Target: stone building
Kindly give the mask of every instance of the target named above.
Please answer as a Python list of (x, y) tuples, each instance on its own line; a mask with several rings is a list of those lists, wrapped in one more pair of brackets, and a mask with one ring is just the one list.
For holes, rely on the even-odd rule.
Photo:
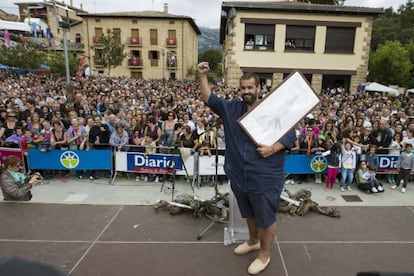
[(125, 45), (126, 58), (121, 66), (111, 69), (111, 76), (123, 76), (135, 78), (174, 79), (184, 79), (189, 77), (194, 70), (198, 60), (198, 37), (201, 33), (191, 17), (168, 14), (168, 6), (164, 4), (164, 11), (121, 12), (111, 13), (85, 13), (79, 14), (83, 19), (83, 33), (85, 37), (85, 54), (88, 58), (94, 72), (106, 73), (102, 63), (101, 54), (102, 45), (99, 38), (105, 34), (107, 29), (111, 29), (116, 35), (120, 43)]
[(198, 36), (202, 33), (191, 17), (175, 15), (168, 13), (168, 5), (164, 3), (164, 11), (156, 11), (97, 13), (89, 13), (83, 10), (82, 4), (79, 8), (73, 6), (73, 0), (68, 3), (56, 1), (38, 1), (36, 2), (21, 2), (17, 3), (20, 21), (26, 22), (36, 29), (35, 42), (55, 50), (63, 50), (63, 27), (67, 28), (68, 49), (70, 53), (76, 55), (84, 65), (90, 67), (92, 74), (107, 73), (103, 66), (100, 54), (103, 46), (100, 42), (100, 37), (109, 29), (116, 33), (120, 44), (124, 44), (127, 57), (120, 66), (111, 69), (111, 76), (123, 76), (137, 78), (176, 79), (193, 78), (198, 58)]
[(300, 70), (308, 80), (315, 91), (319, 92), (323, 89), (332, 89), (341, 88), (353, 92), (367, 77), (373, 19), (384, 12), (382, 8), (371, 8), (301, 3), (289, 1), (273, 2), (223, 2), (222, 7), (220, 31), (220, 40), (223, 46), (224, 79), (227, 85), (234, 86), (238, 85), (239, 78), (243, 72), (256, 72), (267, 87), (275, 87), (294, 70)]
[(84, 47), (82, 29), (82, 18), (76, 15), (81, 12), (84, 12), (82, 6), (78, 8), (74, 6), (71, 0), (69, 5), (58, 1), (55, 2), (51, 1), (39, 1), (35, 2), (21, 2), (15, 3), (18, 7), (20, 21), (28, 23), (36, 34), (32, 35), (36, 37), (36, 42), (41, 44), (54, 50), (63, 51), (64, 44), (63, 39), (63, 31), (61, 27), (67, 27), (68, 31), (67, 33), (68, 49), (76, 55), (81, 55), (84, 51)]

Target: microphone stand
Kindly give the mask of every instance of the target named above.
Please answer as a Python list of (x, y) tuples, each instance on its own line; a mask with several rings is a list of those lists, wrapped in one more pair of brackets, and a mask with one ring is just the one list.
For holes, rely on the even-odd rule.
[[(217, 201), (217, 199), (219, 194), (218, 187), (218, 160), (219, 162), (218, 153), (217, 134), (217, 130), (212, 133), (214, 133), (215, 149), (215, 167), (214, 184), (215, 194), (214, 199), (216, 202), (216, 206), (219, 208), (225, 207), (224, 206), (221, 201), (223, 200)], [(201, 233), (197, 236), (197, 240), (201, 240), (202, 238), (210, 229), (212, 227), (217, 223), (227, 223), (229, 222), (221, 221), (218, 215), (210, 216), (206, 214), (207, 217), (212, 220), (209, 225), (203, 229)]]
[[(161, 148), (168, 149), (173, 149), (173, 155), (177, 155), (180, 159), (185, 171), (187, 178), (190, 179), (189, 176), (184, 160), (183, 160), (181, 152), (178, 146), (173, 146), (175, 147), (163, 147)], [(175, 162), (174, 161), (174, 165), (169, 169), (172, 169), (172, 201), (174, 200), (175, 186), (176, 170), (177, 170)], [(166, 172), (163, 176), (163, 182), (161, 186), (161, 192), (164, 188), (165, 182), (167, 173), (169, 172)], [(194, 195), (194, 188), (192, 185), (192, 189)]]

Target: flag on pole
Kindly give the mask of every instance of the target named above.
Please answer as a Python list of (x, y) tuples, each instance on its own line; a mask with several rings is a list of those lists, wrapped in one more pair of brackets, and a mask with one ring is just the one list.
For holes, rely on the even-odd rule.
[(8, 30), (6, 30), (8, 29), (4, 30), (4, 42), (6, 47), (10, 47), (10, 34)]
[(46, 34), (48, 42), (48, 47), (51, 47), (51, 32), (50, 28), (47, 28), (46, 30)]

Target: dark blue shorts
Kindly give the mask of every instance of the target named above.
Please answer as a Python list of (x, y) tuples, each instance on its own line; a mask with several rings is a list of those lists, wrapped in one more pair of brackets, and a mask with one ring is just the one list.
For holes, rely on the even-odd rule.
[(265, 192), (261, 193), (256, 193), (244, 192), (232, 187), (232, 190), (237, 200), (242, 218), (255, 217), (257, 225), (262, 228), (266, 228), (270, 226), (276, 222), (276, 213), (279, 202), (281, 192), (282, 188), (279, 189), (276, 187)]

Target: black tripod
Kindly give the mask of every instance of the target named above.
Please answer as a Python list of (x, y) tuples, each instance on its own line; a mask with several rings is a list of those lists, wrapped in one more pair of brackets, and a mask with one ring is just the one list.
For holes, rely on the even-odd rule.
[[(229, 223), (227, 222), (221, 221), (218, 215), (216, 213), (214, 216), (206, 215), (211, 221), (209, 225), (205, 228), (202, 231), (197, 237), (197, 240), (201, 240), (202, 238), (210, 229), (212, 227), (217, 223)], [(217, 144), (216, 142), (215, 157), (215, 170), (214, 181), (215, 197), (213, 198), (217, 198), (219, 194), (218, 187), (218, 153)], [(219, 201), (216, 203), (216, 207), (221, 208), (225, 207), (222, 201)]]
[[(163, 176), (163, 179), (161, 187), (161, 192), (164, 188), (165, 183), (168, 173), (168, 169), (172, 170), (172, 174), (170, 174), (172, 179), (172, 186), (171, 188), (172, 192), (172, 196), (171, 200), (173, 201), (174, 200), (175, 186), (175, 182), (176, 176), (177, 166), (176, 162), (172, 162), (170, 167), (167, 168), (166, 171)], [(181, 161), (185, 171), (187, 179), (189, 179), (189, 175), (184, 161), (180, 150), (178, 147), (163, 147), (165, 148), (174, 150), (172, 154), (179, 157), (180, 161)], [(192, 185), (192, 191), (194, 195), (194, 188)]]

